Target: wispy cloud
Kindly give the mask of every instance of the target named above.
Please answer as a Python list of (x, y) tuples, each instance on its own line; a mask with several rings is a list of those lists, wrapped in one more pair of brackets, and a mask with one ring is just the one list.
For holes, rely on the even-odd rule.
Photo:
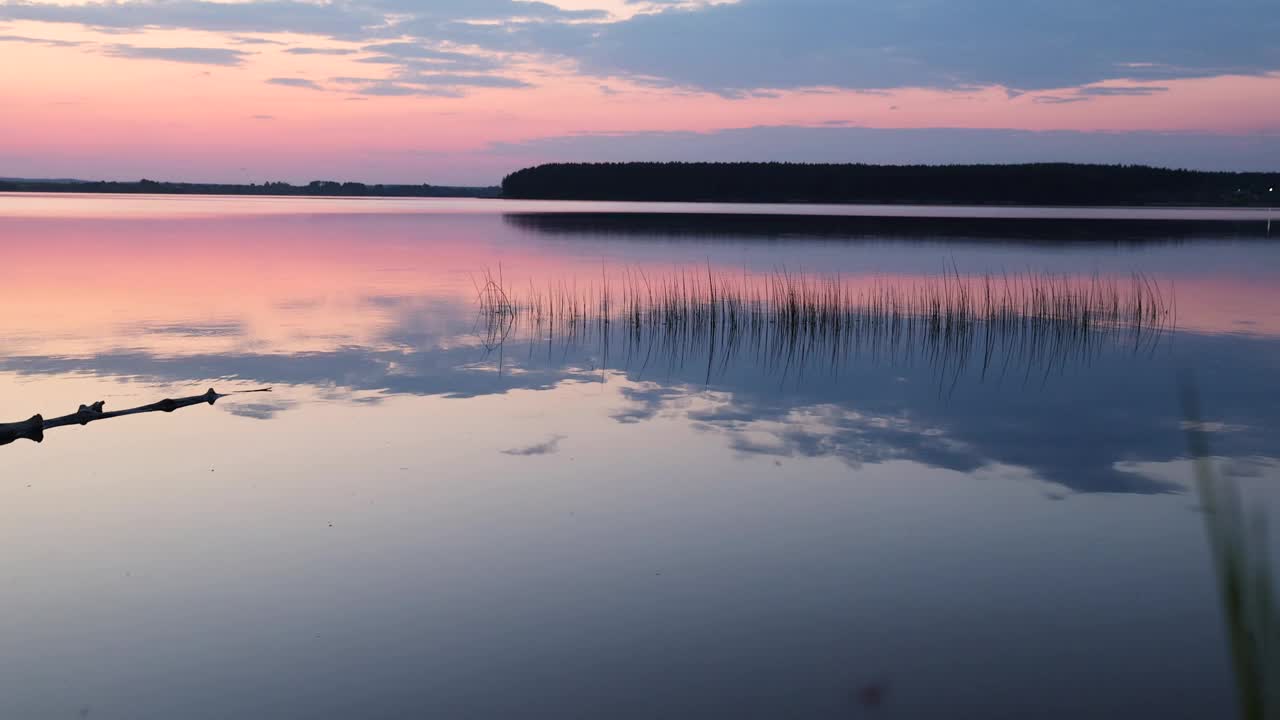
[(355, 54), (359, 51), (353, 49), (341, 48), (298, 47), (293, 47), (285, 50), (286, 53), (296, 55), (319, 55), (342, 56)]
[(228, 39), (237, 44), (252, 45), (287, 45), (284, 41), (248, 36), (232, 36)]
[(1067, 104), (1081, 102), (1086, 102), (1091, 99), (1087, 96), (1075, 95), (1062, 96), (1058, 95), (1040, 95), (1033, 97), (1032, 102), (1039, 104)]
[(149, 47), (126, 44), (113, 44), (103, 48), (103, 53), (112, 57), (155, 60), (196, 64), (231, 66), (242, 64), (249, 53), (232, 49), (203, 47)]
[[(1089, 86), (1078, 88), (1066, 94), (1050, 94), (1033, 96), (1032, 101), (1038, 104), (1068, 104), (1088, 101), (1094, 98), (1105, 97), (1146, 97), (1168, 92), (1170, 88), (1163, 86), (1141, 85), (1130, 85), (1128, 86)], [(1022, 94), (1012, 95), (1012, 99)]]
[(279, 77), (273, 77), (265, 81), (269, 84), (288, 87), (309, 89), (314, 90), (323, 90), (322, 86), (311, 80), (303, 78)]
[(370, 96), (390, 97), (413, 96), (446, 97), (456, 98), (464, 96), (462, 92), (449, 88), (435, 88), (413, 87), (390, 82), (375, 82), (353, 90), (358, 94)]
[(145, 323), (129, 329), (134, 332), (151, 335), (163, 335), (179, 337), (232, 337), (244, 335), (245, 329), (244, 324), (238, 321), (218, 321), (203, 323)]
[(0, 35), (0, 42), (18, 43), (37, 44), (52, 47), (73, 47), (85, 44), (77, 41), (72, 41), (12, 35)]
[(413, 73), (393, 76), (388, 79), (342, 76), (330, 78), (330, 82), (346, 86), (348, 91), (374, 96), (394, 96), (463, 97), (467, 88), (523, 88), (532, 86), (522, 80), (495, 75), (464, 75), (440, 73), (432, 74)]
[(358, 61), (367, 63), (397, 65), (407, 69), (431, 69), (455, 71), (482, 71), (500, 68), (503, 64), (501, 60), (495, 56), (471, 52), (467, 53), (433, 47), (423, 42), (400, 41), (367, 45), (362, 50), (373, 54)]
[(1162, 86), (1150, 86), (1143, 85), (1139, 86), (1094, 86), (1081, 88), (1077, 91), (1080, 95), (1101, 97), (1116, 96), (1148, 96), (1168, 92), (1169, 88)]
[(412, 73), (393, 78), (397, 83), (431, 87), (475, 87), (498, 88), (531, 88), (531, 84), (519, 79), (500, 75), (440, 73)]

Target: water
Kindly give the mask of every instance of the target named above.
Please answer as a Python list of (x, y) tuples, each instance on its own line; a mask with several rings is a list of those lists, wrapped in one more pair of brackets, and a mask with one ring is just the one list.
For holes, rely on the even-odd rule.
[(1224, 221), (1267, 223), (1273, 211), (1262, 208), (1166, 207), (993, 206), (755, 203), (625, 202), (517, 200), (452, 198), (213, 196), (124, 194), (0, 193), (7, 217), (62, 217), (70, 213), (86, 217), (224, 217), (229, 215), (322, 214), (602, 214), (615, 213), (677, 215), (765, 215), (977, 219), (1072, 219)]
[[(0, 421), (60, 415), (99, 399), (116, 409), (205, 392), (274, 388), (179, 410), (51, 429), (42, 444), (21, 440), (0, 448), (0, 718), (427, 717), (1228, 717), (1237, 707), (1232, 663), (1179, 403), (1179, 373), (1193, 373), (1217, 473), (1239, 485), (1250, 507), (1272, 512), (1279, 498), (1280, 251), (1259, 222), (994, 224), (980, 219), (891, 221), (623, 215), (617, 205), (534, 208), (483, 201), (0, 197)], [(1128, 280), (1138, 270), (1171, 298), (1167, 321), (1139, 332), (1100, 331), (998, 344), (915, 335), (893, 344), (867, 330), (832, 346), (794, 345), (771, 330), (730, 343), (708, 332), (633, 334), (592, 324), (573, 336), (485, 315), (475, 301), (486, 268), (514, 292), (565, 287), (586, 298), (609, 277), (710, 274), (759, 281), (782, 269), (862, 287), (931, 288), (954, 274)]]

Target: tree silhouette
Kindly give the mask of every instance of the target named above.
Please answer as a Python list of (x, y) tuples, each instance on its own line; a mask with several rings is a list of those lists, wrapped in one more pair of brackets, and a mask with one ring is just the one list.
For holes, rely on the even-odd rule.
[(596, 164), (551, 164), (520, 170), (503, 179), (504, 197), (540, 199), (757, 202), (1091, 205), (1266, 205), (1267, 188), (1274, 185), (1280, 174), (1211, 172), (1167, 169), (1133, 165), (1037, 164), (1007, 165), (901, 165), (758, 163), (604, 163)]

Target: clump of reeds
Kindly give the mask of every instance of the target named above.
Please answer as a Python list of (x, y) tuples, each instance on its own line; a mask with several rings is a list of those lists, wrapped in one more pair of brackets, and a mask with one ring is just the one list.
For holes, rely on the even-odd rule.
[(1172, 297), (1157, 282), (1139, 273), (1123, 278), (1096, 276), (1087, 278), (1036, 274), (964, 276), (955, 271), (907, 282), (884, 278), (856, 284), (834, 275), (815, 275), (780, 270), (764, 275), (716, 273), (709, 268), (652, 275), (638, 268), (602, 273), (598, 283), (557, 282), (523, 291), (505, 285), (501, 277), (486, 272), (477, 296), (488, 342), (501, 342), (518, 326), (529, 331), (531, 339), (581, 339), (597, 334), (605, 341), (618, 332), (634, 344), (654, 344), (678, 357), (700, 347), (729, 356), (746, 348), (766, 360), (786, 365), (822, 357), (836, 364), (853, 351), (867, 349), (876, 352), (923, 352), (933, 360), (964, 363), (975, 350), (982, 350), (984, 371), (998, 355), (1050, 364), (1087, 350), (1098, 338), (1123, 336), (1139, 346), (1172, 321)]

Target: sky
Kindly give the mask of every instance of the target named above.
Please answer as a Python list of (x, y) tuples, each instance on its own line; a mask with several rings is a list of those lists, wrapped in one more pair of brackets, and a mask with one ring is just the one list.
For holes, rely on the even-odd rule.
[(1204, 169), (1280, 171), (1280, 2), (1269, 0), (552, 0), (110, 0), (0, 0), (0, 176), (236, 182), (339, 180), (398, 183), (495, 184), (509, 171), (542, 162), (624, 160), (754, 160), (904, 163), (1063, 161), (1138, 163)]

